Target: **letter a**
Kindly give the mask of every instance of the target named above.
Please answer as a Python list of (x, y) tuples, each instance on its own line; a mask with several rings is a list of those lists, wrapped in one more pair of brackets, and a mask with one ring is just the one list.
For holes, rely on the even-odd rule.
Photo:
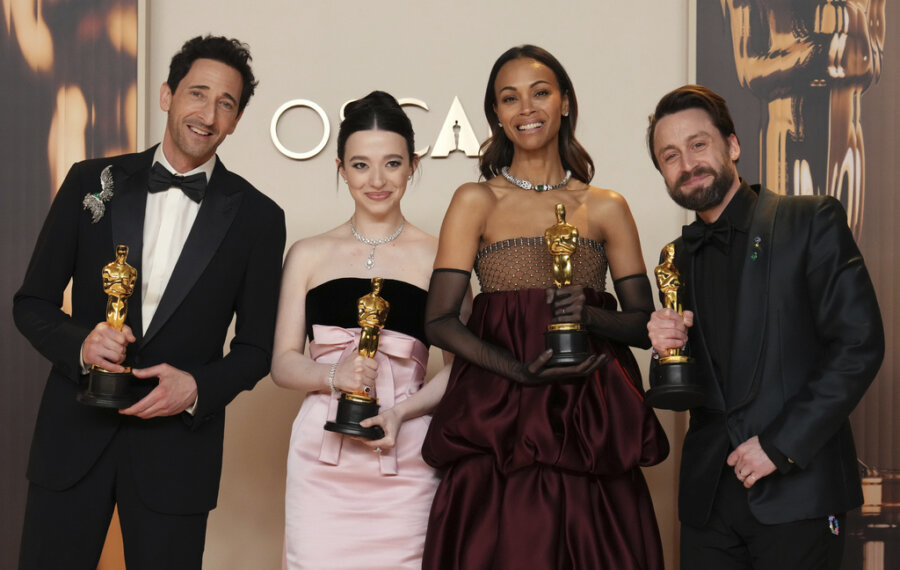
[(462, 151), (469, 157), (478, 157), (480, 144), (472, 128), (458, 97), (455, 97), (435, 143), (431, 156), (435, 158), (449, 157), (450, 152), (458, 150)]

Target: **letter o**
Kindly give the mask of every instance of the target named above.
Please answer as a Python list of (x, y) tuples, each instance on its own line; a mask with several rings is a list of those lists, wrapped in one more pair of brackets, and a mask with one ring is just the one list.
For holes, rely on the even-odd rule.
[[(330, 133), (330, 124), (326, 114), (322, 107), (312, 101), (303, 99), (295, 99), (286, 102), (278, 108), (273, 116), (270, 127), (270, 134), (272, 142), (282, 154), (292, 159), (299, 160), (305, 160), (316, 156), (324, 147), (327, 143)], [(312, 110), (318, 114), (323, 124), (323, 135), (319, 143), (311, 150), (307, 152), (293, 152), (283, 145), (279, 139), (277, 133), (277, 124), (283, 114), (288, 110), (295, 107), (306, 107)]]

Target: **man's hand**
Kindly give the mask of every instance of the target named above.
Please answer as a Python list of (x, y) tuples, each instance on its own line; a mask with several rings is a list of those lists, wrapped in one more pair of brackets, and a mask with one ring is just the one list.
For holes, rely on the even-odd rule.
[(650, 340), (654, 349), (662, 356), (669, 356), (669, 350), (683, 348), (688, 338), (688, 328), (693, 325), (693, 313), (685, 310), (682, 315), (670, 308), (666, 308), (652, 312), (650, 320), (647, 325)]
[(775, 471), (776, 467), (760, 445), (758, 436), (753, 436), (735, 449), (727, 458), (727, 464), (734, 467), (736, 477), (743, 483), (744, 487), (749, 489), (759, 480)]
[(143, 419), (176, 415), (190, 407), (197, 399), (198, 392), (196, 382), (192, 375), (166, 364), (161, 364), (145, 369), (132, 369), (134, 376), (144, 379), (158, 377), (159, 385), (152, 390), (148, 395), (130, 407), (119, 411), (121, 414), (138, 416)]
[(124, 361), (128, 344), (135, 342), (136, 339), (129, 326), (125, 325), (122, 331), (118, 331), (105, 322), (101, 322), (96, 325), (86, 338), (82, 346), (82, 362), (87, 367), (94, 365), (114, 373), (122, 372), (126, 369), (121, 365)]

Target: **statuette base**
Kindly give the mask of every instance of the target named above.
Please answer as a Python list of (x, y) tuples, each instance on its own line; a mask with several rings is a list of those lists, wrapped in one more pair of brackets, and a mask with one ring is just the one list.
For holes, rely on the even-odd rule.
[(347, 435), (358, 436), (373, 440), (384, 437), (384, 432), (380, 426), (373, 426), (369, 428), (365, 428), (359, 425), (362, 420), (377, 415), (379, 411), (377, 400), (362, 396), (343, 393), (339, 399), (335, 421), (326, 421), (324, 430)]
[(86, 386), (77, 394), (76, 399), (79, 403), (91, 406), (104, 408), (121, 409), (129, 407), (141, 399), (143, 395), (138, 384), (139, 380), (130, 371), (130, 367), (126, 372), (116, 373), (93, 367), (90, 372)]
[(654, 408), (682, 411), (701, 406), (705, 403), (706, 397), (701, 386), (695, 381), (694, 362), (689, 360), (684, 362), (672, 362), (665, 364), (660, 364), (651, 375), (650, 381), (651, 387), (645, 398), (646, 403)]
[(549, 367), (577, 365), (585, 361), (591, 355), (588, 332), (580, 327), (576, 329), (571, 328), (560, 330), (554, 329), (552, 324), (549, 330), (545, 332), (545, 347), (553, 350), (553, 355), (545, 365)]

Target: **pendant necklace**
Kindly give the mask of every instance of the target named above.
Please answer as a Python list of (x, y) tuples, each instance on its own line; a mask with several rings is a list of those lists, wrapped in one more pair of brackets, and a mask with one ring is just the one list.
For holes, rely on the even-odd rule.
[(561, 182), (553, 185), (540, 184), (536, 185), (527, 180), (517, 178), (509, 173), (509, 166), (505, 166), (501, 168), (501, 175), (509, 182), (525, 190), (533, 190), (537, 192), (544, 192), (561, 188), (567, 185), (571, 178), (571, 171), (566, 169), (565, 176)]
[(377, 240), (364, 237), (356, 229), (352, 217), (350, 220), (350, 228), (353, 235), (357, 240), (367, 245), (372, 246), (366, 263), (367, 270), (371, 270), (374, 266), (375, 261), (374, 259), (376, 247), (393, 241), (400, 235), (405, 225), (405, 220), (402, 221), (400, 225), (391, 235)]

